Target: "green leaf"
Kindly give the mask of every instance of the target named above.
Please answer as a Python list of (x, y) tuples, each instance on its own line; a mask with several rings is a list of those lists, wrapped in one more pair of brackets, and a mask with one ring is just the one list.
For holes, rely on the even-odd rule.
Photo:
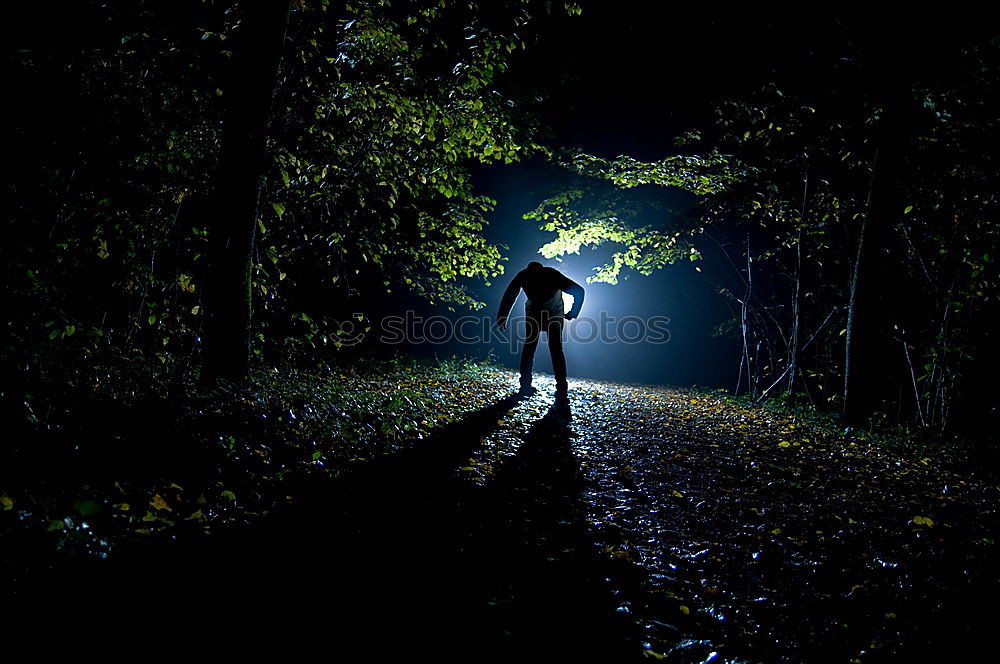
[(86, 517), (96, 514), (102, 510), (102, 504), (92, 499), (86, 499), (75, 502), (73, 506), (76, 511), (82, 516)]

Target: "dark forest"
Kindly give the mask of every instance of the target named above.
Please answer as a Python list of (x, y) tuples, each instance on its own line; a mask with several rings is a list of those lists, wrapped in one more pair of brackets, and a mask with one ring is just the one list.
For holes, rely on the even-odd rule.
[(5, 140), (0, 355), (0, 586), (10, 635), (59, 634), (64, 647), (135, 656), (137, 646), (307, 656), (315, 650), (356, 662), (424, 656), (465, 661), (857, 662), (956, 661), (991, 651), (997, 592), (998, 402), (1000, 291), (997, 167), (1000, 33), (984, 14), (861, 6), (733, 7), (632, 1), (458, 0), (81, 0), (21, 5), (4, 19)]

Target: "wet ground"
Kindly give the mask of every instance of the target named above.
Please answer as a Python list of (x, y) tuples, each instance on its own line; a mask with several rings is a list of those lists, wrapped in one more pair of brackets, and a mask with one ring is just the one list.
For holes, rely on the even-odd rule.
[(370, 658), (407, 660), (421, 653), (472, 661), (534, 656), (556, 661), (789, 662), (919, 661), (939, 657), (951, 660), (988, 645), (986, 628), (997, 619), (996, 486), (927, 461), (892, 455), (851, 436), (816, 429), (794, 418), (740, 406), (699, 392), (574, 381), (567, 401), (555, 400), (551, 381), (542, 377), (535, 396), (499, 395), (494, 402), (449, 424), (405, 451), (365, 463), (339, 481), (307, 481), (290, 488), (292, 505), (253, 528), (238, 528), (161, 548), (123, 551), (109, 564), (66, 575), (39, 596), (27, 616), (86, 616), (96, 624), (118, 626), (104, 635), (170, 634), (173, 641), (294, 654), (320, 647), (331, 654), (364, 651)]

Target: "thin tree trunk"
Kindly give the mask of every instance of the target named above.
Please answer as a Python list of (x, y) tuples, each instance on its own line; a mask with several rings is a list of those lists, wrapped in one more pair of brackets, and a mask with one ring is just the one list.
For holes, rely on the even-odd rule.
[(856, 421), (858, 409), (853, 389), (856, 382), (855, 362), (857, 358), (857, 352), (855, 344), (856, 317), (858, 297), (858, 288), (861, 275), (861, 266), (864, 253), (868, 222), (871, 208), (872, 194), (874, 187), (876, 167), (879, 159), (878, 149), (876, 149), (871, 169), (871, 174), (866, 202), (866, 208), (859, 231), (855, 255), (850, 275), (847, 310), (847, 318), (845, 328), (845, 355), (843, 405), (843, 416), (846, 421)]
[(757, 400), (758, 403), (764, 400), (771, 391), (783, 381), (789, 372), (789, 368), (786, 368), (778, 378), (766, 389), (760, 395)]
[(746, 367), (747, 383), (747, 392), (752, 398), (753, 394), (753, 384), (751, 375), (748, 336), (748, 309), (752, 288), (752, 275), (749, 233), (747, 239), (747, 276), (745, 293), (741, 303), (742, 353), (740, 364), (740, 373), (738, 379), (736, 394), (738, 394), (744, 370)]
[[(758, 403), (764, 400), (771, 391), (786, 378), (790, 368), (786, 367), (785, 371), (765, 390), (761, 394), (756, 401)], [(802, 347), (803, 350), (809, 346), (826, 324), (838, 308), (835, 307), (827, 316)], [(812, 403), (812, 398), (808, 391), (808, 387), (803, 376), (799, 375), (802, 380), (808, 396)]]
[(883, 358), (889, 356), (885, 331), (888, 309), (894, 304), (888, 290), (895, 276), (888, 266), (890, 238), (902, 211), (898, 184), (904, 164), (907, 137), (911, 131), (913, 60), (918, 54), (904, 49), (904, 44), (888, 38), (898, 30), (896, 23), (885, 25), (876, 19), (872, 24), (867, 47), (867, 91), (876, 119), (876, 146), (866, 208), (851, 276), (845, 356), (844, 419), (854, 425), (859, 424), (878, 407), (883, 396), (880, 391), (887, 390), (893, 382), (884, 369)]
[(246, 375), (249, 357), (251, 314), (251, 266), (257, 221), (259, 190), (265, 162), (267, 133), (274, 87), (287, 25), (290, 0), (255, 0), (242, 3), (243, 17), (236, 36), (232, 60), (224, 90), (225, 106), (220, 164), (216, 179), (214, 203), (210, 208), (211, 262), (206, 294), (206, 323), (203, 347), (202, 378), (240, 380)]
[(914, 394), (916, 410), (921, 426), (926, 427), (926, 423), (923, 412), (922, 401), (920, 395), (917, 378), (915, 372), (908, 345), (905, 338), (905, 332), (904, 330), (902, 342), (906, 361), (909, 368)]
[(801, 315), (800, 309), (801, 301), (802, 255), (803, 232), (802, 227), (805, 219), (809, 180), (807, 171), (804, 176), (802, 200), (800, 210), (800, 217), (796, 248), (796, 263), (794, 292), (792, 302), (792, 326), (789, 343), (787, 364), (788, 370), (788, 378), (785, 391), (786, 397), (793, 397), (795, 390), (795, 381), (798, 369), (799, 343), (799, 335)]

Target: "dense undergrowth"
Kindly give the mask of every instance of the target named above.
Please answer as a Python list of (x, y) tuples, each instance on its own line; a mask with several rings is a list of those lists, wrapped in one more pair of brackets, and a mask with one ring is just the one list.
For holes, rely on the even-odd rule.
[(990, 431), (944, 430), (892, 422), (885, 413), (879, 412), (868, 418), (865, 426), (847, 427), (837, 412), (824, 410), (810, 403), (792, 402), (782, 397), (763, 400), (744, 396), (732, 397), (726, 390), (717, 390), (712, 393), (721, 399), (743, 406), (764, 408), (777, 414), (797, 417), (809, 422), (812, 426), (829, 434), (849, 436), (859, 442), (913, 457), (924, 458), (939, 464), (995, 478), (1000, 468), (1000, 444)]
[(20, 404), (5, 403), (8, 442), (0, 450), (0, 534), (4, 543), (0, 564), (3, 584), (13, 591), (24, 577), (73, 559), (105, 557), (123, 542), (183, 537), (253, 521), (291, 500), (298, 484), (333, 478), (355, 464), (394, 451), (477, 408), (510, 389), (509, 376), (493, 366), (456, 359), (435, 362), (399, 358), (369, 359), (311, 370), (259, 368), (243, 386), (223, 385), (208, 390), (191, 379), (171, 382), (121, 368), (102, 370), (103, 381), (74, 376), (61, 384), (35, 385)]

